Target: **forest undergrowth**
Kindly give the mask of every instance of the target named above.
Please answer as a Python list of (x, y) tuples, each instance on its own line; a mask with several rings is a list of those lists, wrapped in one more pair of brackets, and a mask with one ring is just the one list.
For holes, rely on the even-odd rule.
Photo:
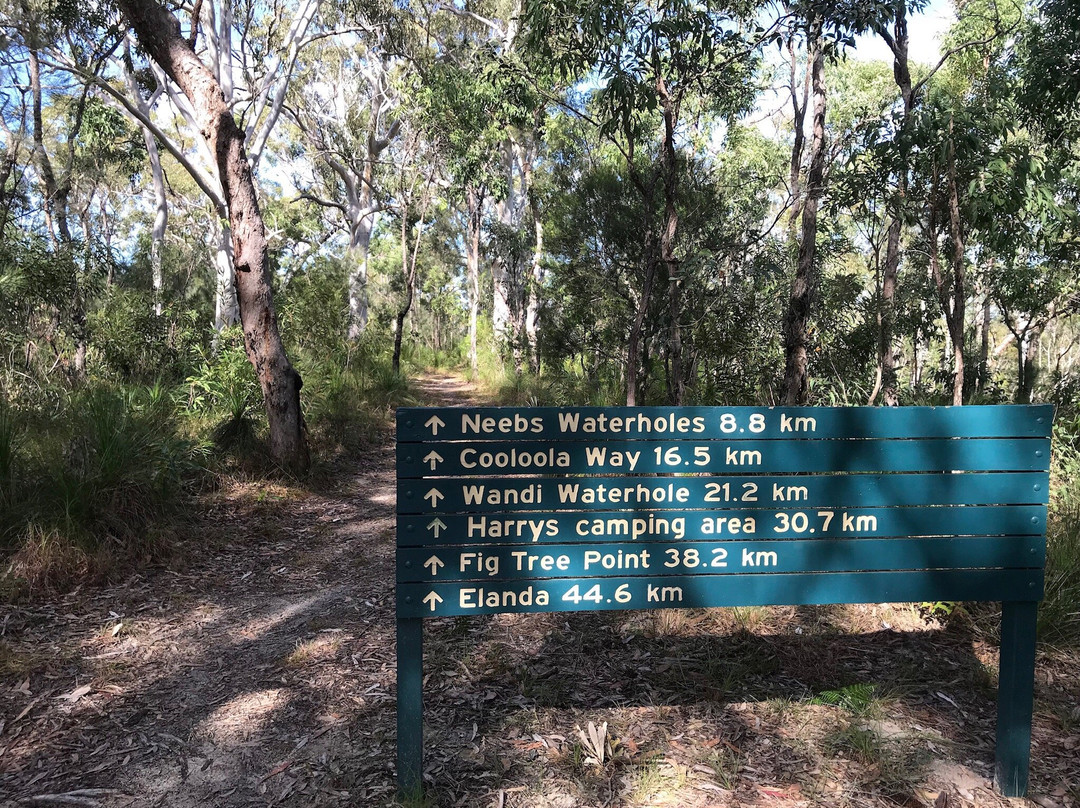
[[(224, 402), (193, 415), (177, 392), (166, 399), (108, 389), (91, 395), (93, 421), (70, 421), (66, 441), (82, 447), (85, 490), (132, 510), (74, 510), (70, 525), (44, 506), (24, 524), (49, 528), (102, 567), (69, 567), (67, 580), (18, 581), (0, 619), (0, 687), (13, 694), (0, 716), (0, 788), (18, 799), (80, 793), (101, 806), (393, 804), (393, 517), (392, 412), (396, 403), (518, 402), (524, 382), (475, 386), (441, 371), (418, 382), (370, 367), (334, 376), (333, 394), (312, 410), (311, 433), (324, 458), (306, 479), (289, 478), (266, 464), (255, 414), (250, 429), (223, 429), (235, 416), (226, 380), (176, 388)], [(435, 620), (427, 626), (425, 806), (477, 805), (507, 808), (701, 806), (1005, 806), (990, 787), (997, 643), (995, 608), (959, 604), (682, 610), (581, 615), (513, 615)], [(1080, 715), (1076, 711), (1076, 509), (1060, 484), (1054, 499), (1047, 598), (1040, 627), (1031, 805), (1066, 808), (1080, 804), (1074, 753), (1080, 742)], [(27, 465), (40, 434), (7, 415), (3, 430), (19, 429), (17, 491), (47, 481), (48, 464)], [(109, 520), (134, 512), (162, 537), (149, 549)], [(117, 448), (91, 440), (104, 424), (123, 424), (131, 435)], [(180, 454), (174, 478), (153, 477), (168, 446)], [(541, 396), (531, 382), (528, 404), (566, 403)]]

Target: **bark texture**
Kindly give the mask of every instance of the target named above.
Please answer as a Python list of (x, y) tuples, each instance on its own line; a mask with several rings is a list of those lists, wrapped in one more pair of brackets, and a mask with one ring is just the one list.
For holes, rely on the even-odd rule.
[[(880, 299), (881, 310), (878, 354), (883, 400), (888, 407), (898, 405), (897, 364), (897, 353), (895, 342), (896, 307), (895, 299), (901, 254), (901, 238), (902, 220), (900, 210), (907, 192), (908, 160), (906, 152), (902, 152), (897, 167), (896, 206), (889, 225)], [(907, 25), (905, 0), (898, 0), (891, 35), (883, 26), (878, 32), (894, 54), (894, 79), (903, 100), (902, 126), (906, 123), (914, 106), (915, 99), (908, 57), (909, 38)]]
[(484, 193), (480, 190), (474, 187), (466, 190), (467, 227), (466, 238), (466, 256), (467, 278), (470, 318), (469, 322), (470, 358), (470, 366), (474, 375), (478, 370), (477, 331), (480, 289), (479, 284), (480, 254), (480, 241), (482, 222)]
[(208, 68), (201, 62), (182, 33), (178, 20), (152, 0), (120, 0), (120, 7), (133, 28), (143, 49), (177, 84), (194, 107), (200, 133), (215, 157), (228, 209), (231, 230), (237, 294), (246, 350), (262, 389), (270, 427), (270, 449), (272, 457), (285, 468), (297, 471), (307, 468), (309, 460), (304, 423), (300, 407), (301, 378), (289, 362), (281, 341), (274, 311), (265, 230), (252, 174), (245, 151), (244, 136), (230, 112), (222, 89)]
[[(151, 256), (152, 290), (155, 315), (162, 315), (162, 299), (164, 282), (162, 263), (162, 248), (168, 221), (168, 202), (162, 164), (156, 138), (149, 128), (143, 126), (142, 131), (150, 165), (154, 191), (154, 219), (151, 235)], [(151, 114), (151, 106), (161, 92), (160, 84), (149, 103), (142, 97), (135, 78), (130, 56), (130, 50), (125, 42), (124, 61), (126, 83), (139, 113), (149, 121)]]
[(678, 186), (677, 164), (674, 139), (677, 119), (679, 114), (678, 101), (670, 91), (662, 75), (657, 74), (656, 87), (662, 113), (663, 131), (661, 146), (661, 168), (663, 175), (664, 215), (660, 238), (660, 259), (665, 268), (668, 284), (668, 306), (671, 319), (668, 350), (669, 356), (669, 401), (674, 406), (682, 406), (685, 400), (688, 378), (684, 368), (683, 339), (681, 324), (681, 279), (678, 260), (675, 255), (675, 243), (679, 220), (677, 204)]
[(809, 36), (809, 61), (814, 107), (810, 148), (810, 160), (805, 197), (800, 210), (800, 233), (795, 276), (792, 283), (788, 306), (784, 321), (785, 368), (784, 403), (789, 406), (807, 404), (808, 394), (809, 321), (813, 299), (818, 209), (824, 190), (826, 92), (824, 81), (824, 55), (821, 43), (821, 20), (819, 16), (811, 22)]

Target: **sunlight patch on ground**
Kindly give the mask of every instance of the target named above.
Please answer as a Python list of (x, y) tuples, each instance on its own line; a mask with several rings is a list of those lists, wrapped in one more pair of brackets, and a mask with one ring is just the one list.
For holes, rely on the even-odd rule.
[(301, 667), (308, 664), (330, 660), (336, 655), (343, 642), (341, 636), (336, 634), (325, 634), (303, 641), (298, 641), (293, 651), (286, 656), (284, 663), (292, 667)]
[(290, 695), (283, 687), (243, 693), (221, 705), (199, 724), (198, 733), (217, 742), (228, 741), (244, 741), (259, 733), (263, 726), (269, 722), (275, 713), (283, 709), (289, 701)]
[(241, 643), (257, 639), (290, 620), (306, 613), (313, 613), (326, 602), (339, 594), (336, 590), (314, 595), (254, 617), (235, 633), (234, 643)]

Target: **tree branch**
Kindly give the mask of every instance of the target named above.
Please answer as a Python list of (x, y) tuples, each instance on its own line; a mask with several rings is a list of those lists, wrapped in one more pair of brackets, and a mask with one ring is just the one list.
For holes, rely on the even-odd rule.
[(1015, 26), (1006, 31), (996, 31), (985, 38), (979, 40), (969, 41), (961, 44), (950, 49), (943, 54), (935, 66), (918, 82), (912, 88), (912, 98), (917, 97), (920, 91), (936, 73), (942, 68), (949, 58), (969, 48), (976, 47), (989, 44), (1003, 34), (1008, 33), (1015, 29)]
[(303, 200), (308, 200), (322, 207), (338, 209), (344, 214), (346, 212), (346, 206), (341, 203), (322, 199), (309, 192), (302, 192), (295, 197), (292, 201), (294, 203)]
[(447, 11), (459, 17), (473, 20), (487, 27), (501, 38), (505, 36), (505, 31), (493, 20), (481, 16), (471, 11), (460, 9), (454, 7), (436, 3), (434, 7), (434, 11)]
[(82, 69), (74, 65), (55, 62), (51, 60), (42, 60), (48, 66), (70, 73), (90, 82), (107, 93), (135, 121), (153, 134), (188, 173), (213, 204), (220, 214), (225, 214), (226, 206), (222, 195), (211, 186), (217, 182), (199, 169), (159, 127), (147, 116), (142, 115), (135, 104), (101, 77), (85, 73)]

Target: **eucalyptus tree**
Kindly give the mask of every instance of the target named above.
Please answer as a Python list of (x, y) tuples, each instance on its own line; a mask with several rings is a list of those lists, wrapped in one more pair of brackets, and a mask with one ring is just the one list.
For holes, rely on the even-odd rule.
[(466, 270), (466, 292), (469, 314), (469, 357), (472, 371), (478, 370), (478, 321), (481, 302), (480, 290), (481, 246), (485, 205), (498, 183), (495, 155), (502, 133), (492, 112), (500, 100), (489, 85), (478, 80), (475, 61), (468, 57), (459, 57), (454, 60), (437, 61), (425, 73), (417, 97), (419, 123), (440, 159), (446, 177), (448, 198), (460, 209), (463, 227), (462, 249)]
[[(194, 8), (187, 42), (205, 52), (209, 70), (225, 96), (227, 105), (241, 117), (250, 165), (256, 170), (282, 112), (286, 95), (301, 51), (324, 36), (322, 32), (309, 33), (321, 0), (300, 0), (291, 16), (282, 4), (268, 7), (253, 0), (236, 3), (199, 2)], [(68, 55), (54, 50), (48, 54), (53, 66), (83, 78), (137, 122), (189, 173), (207, 198), (216, 214), (212, 219), (212, 259), (216, 274), (214, 327), (217, 331), (238, 321), (233, 236), (228, 222), (226, 180), (219, 173), (219, 158), (208, 149), (191, 102), (153, 59), (144, 68), (130, 59), (118, 59), (110, 70), (92, 73)], [(155, 217), (159, 223), (167, 220), (167, 200), (155, 191)], [(155, 233), (164, 234), (164, 223), (155, 226)], [(148, 151), (152, 162), (157, 149)]]
[[(83, 231), (81, 235), (71, 220), (80, 218), (69, 209), (79, 172), (79, 149), (91, 97), (88, 77), (99, 76), (122, 38), (106, 12), (93, 6), (81, 13), (72, 7), (36, 3), (28, 0), (0, 8), (0, 25), (6, 42), (4, 66), (10, 78), (12, 91), (5, 94), (5, 105), (15, 103), (25, 108), (17, 125), (24, 130), (17, 135), (5, 124), (10, 139), (7, 151), (10, 158), (18, 154), (17, 140), (28, 135), (29, 168), (40, 191), (43, 230), (58, 264), (67, 267), (67, 305), (62, 307), (65, 324), (75, 345), (70, 364), (76, 378), (85, 375), (89, 333), (87, 325), (87, 265), (90, 261), (91, 234), (86, 231), (86, 217), (82, 217)], [(83, 76), (75, 77), (54, 71), (44, 55), (54, 51), (77, 63)], [(75, 254), (81, 250), (81, 261)]]
[(270, 430), (270, 451), (273, 458), (288, 469), (303, 470), (308, 464), (306, 434), (300, 404), (301, 378), (288, 361), (279, 333), (273, 303), (265, 228), (259, 206), (253, 168), (245, 148), (245, 134), (234, 118), (225, 92), (213, 71), (197, 56), (192, 39), (183, 37), (179, 20), (152, 0), (120, 0), (120, 7), (150, 59), (179, 88), (190, 105), (198, 131), (210, 154), (214, 155), (229, 218), (236, 275), (236, 287), (247, 353), (262, 389)]
[(451, 199), (460, 207), (469, 304), (470, 362), (477, 367), (476, 325), (481, 305), (481, 269), (490, 266), (492, 326), (498, 349), (508, 348), (519, 371), (527, 351), (534, 368), (539, 287), (542, 273), (543, 225), (536, 195), (532, 191), (535, 165), (539, 151), (545, 104), (539, 90), (544, 78), (534, 70), (520, 44), (520, 2), (483, 1), (436, 6), (428, 24), (432, 57), (417, 63), (411, 95), (416, 99), (417, 122), (440, 158), (442, 179)]
[[(795, 79), (796, 73), (795, 32), (789, 32), (786, 38), (790, 60), (790, 91), (792, 99), (794, 132), (790, 174), (791, 211), (789, 221), (789, 239), (796, 251), (795, 271), (783, 323), (785, 356), (784, 403), (788, 405), (806, 405), (808, 394), (809, 323), (814, 292), (818, 210), (825, 188), (827, 90), (824, 75), (826, 48), (824, 9), (812, 4), (795, 12), (796, 26), (804, 36), (806, 45), (806, 69), (800, 101)], [(805, 188), (802, 182), (802, 155), (809, 96), (813, 97), (813, 109)]]
[(383, 165), (402, 127), (403, 73), (407, 70), (408, 57), (419, 58), (408, 30), (408, 13), (374, 5), (361, 11), (362, 16), (341, 20), (342, 26), (352, 29), (326, 42), (301, 63), (301, 78), (288, 111), (296, 125), (295, 137), (305, 147), (306, 159), (319, 165), (308, 167), (315, 182), (303, 189), (302, 197), (321, 207), (344, 228), (348, 239), (346, 248), (348, 308), (347, 340), (354, 341), (366, 330), (369, 318), (368, 280), (372, 238), (380, 213), (387, 208), (388, 182), (394, 171)]
[(862, 24), (861, 30), (871, 30), (881, 38), (893, 55), (894, 80), (901, 99), (891, 122), (896, 153), (893, 163), (892, 209), (882, 276), (879, 351), (878, 359), (881, 382), (880, 392), (886, 404), (897, 404), (897, 365), (895, 300), (902, 253), (901, 237), (905, 219), (911, 215), (905, 210), (913, 150), (916, 144), (906, 133), (908, 122), (919, 104), (929, 83), (939, 71), (958, 55), (1002, 41), (1015, 32), (1020, 20), (1020, 5), (1015, 2), (999, 3), (995, 0), (979, 0), (957, 6), (959, 20), (943, 52), (932, 66), (913, 65), (909, 56), (910, 38), (908, 30), (909, 12), (926, 10), (926, 0), (897, 0), (896, 4), (857, 6), (856, 20)]
[(543, 94), (550, 91), (550, 73), (522, 47), (521, 19), (523, 0), (510, 0), (509, 4), (501, 2), (438, 7), (439, 11), (455, 15), (463, 24), (460, 44), (474, 66), (473, 72), (502, 99), (493, 122), (502, 132), (492, 170), (491, 201), (495, 216), (488, 230), (492, 284), (492, 327), (499, 348), (509, 349), (516, 369), (521, 372), (526, 352), (534, 370), (538, 370), (536, 347), (540, 289), (542, 283), (543, 223), (538, 198), (533, 188), (536, 162), (540, 154), (546, 112)]
[(1044, 129), (1051, 140), (1075, 144), (1080, 131), (1080, 18), (1073, 0), (1042, 0), (1034, 3), (1033, 13), (1024, 20), (1010, 64), (1017, 73), (1022, 83), (1019, 99), (1026, 118)]
[[(923, 108), (912, 117), (912, 139), (920, 148), (912, 160), (912, 192), (925, 211), (920, 223), (932, 277), (952, 347), (953, 363), (952, 402), (960, 405), (971, 392), (965, 381), (965, 314), (974, 290), (973, 279), (983, 281), (984, 294), (979, 376), (985, 375), (985, 358), (989, 352), (990, 302), (995, 299), (1017, 341), (1019, 355), (1018, 398), (1030, 397), (1030, 374), (1023, 363), (1045, 322), (1036, 310), (1052, 307), (1052, 301), (1039, 302), (1056, 283), (1039, 283), (1042, 292), (1026, 295), (1029, 306), (1021, 304), (1007, 275), (1029, 276), (1032, 262), (1052, 277), (1054, 239), (1070, 228), (1061, 224), (1070, 217), (1055, 198), (1055, 175), (1060, 175), (1047, 144), (1022, 124), (1015, 71), (1008, 65), (1009, 43), (1002, 33), (1020, 25), (1021, 8), (977, 0), (967, 5), (945, 40), (951, 58), (927, 86)], [(1018, 309), (1030, 311), (1023, 328), (1019, 326)]]
[(668, 365), (669, 399), (677, 405), (683, 402), (691, 376), (684, 360), (682, 312), (683, 280), (676, 248), (680, 218), (679, 185), (686, 161), (680, 161), (688, 124), (704, 116), (733, 118), (754, 103), (753, 80), (759, 46), (776, 34), (775, 27), (762, 28), (755, 21), (756, 7), (751, 4), (675, 0), (660, 3), (625, 0), (533, 0), (526, 9), (530, 46), (543, 54), (567, 84), (584, 80), (594, 88), (588, 95), (589, 106), (567, 102), (566, 107), (594, 124), (622, 155), (629, 183), (641, 198), (643, 251), (640, 292), (626, 340), (626, 404), (636, 405), (640, 389), (642, 334), (656, 284), (666, 283), (669, 338), (665, 351)]
[(413, 130), (403, 140), (403, 147), (397, 163), (398, 169), (394, 191), (396, 212), (399, 222), (399, 247), (401, 255), (401, 272), (402, 300), (395, 314), (392, 368), (395, 373), (400, 372), (400, 368), (405, 322), (413, 306), (417, 293), (420, 252), (429, 213), (437, 203), (436, 199), (438, 162), (429, 156), (424, 160), (425, 143), (421, 132)]

